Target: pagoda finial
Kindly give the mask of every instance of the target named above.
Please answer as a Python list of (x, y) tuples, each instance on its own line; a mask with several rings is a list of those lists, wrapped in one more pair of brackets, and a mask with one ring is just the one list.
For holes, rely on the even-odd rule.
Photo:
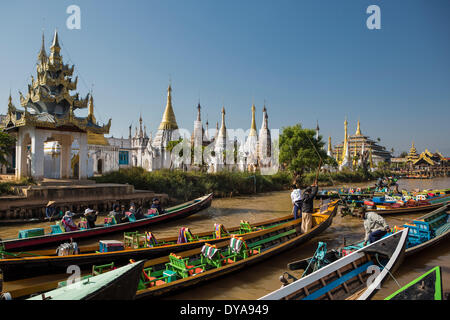
[(257, 135), (255, 119), (255, 111), (256, 109), (254, 103), (253, 103), (251, 108), (252, 114), (252, 118), (250, 130), (249, 136), (255, 136)]
[(178, 129), (178, 127), (173, 109), (172, 104), (171, 92), (172, 92), (171, 84), (169, 84), (168, 91), (166, 108), (165, 109), (162, 120), (159, 127), (160, 130), (168, 130), (166, 129), (173, 130)]
[(142, 116), (140, 112), (139, 123), (139, 137), (143, 137), (143, 125), (142, 127), (143, 121)]
[(201, 121), (201, 106), (199, 101), (197, 108), (198, 109), (197, 120), (197, 121)]
[(358, 118), (357, 126), (356, 135), (361, 136), (359, 135), (363, 135), (361, 134), (360, 125), (360, 121)]
[(50, 57), (49, 59), (52, 64), (59, 63), (63, 62), (62, 61), (62, 59), (60, 55), (60, 47), (58, 37), (58, 33), (56, 29), (55, 30), (55, 31), (51, 48), (50, 49)]
[(38, 55), (38, 60), (42, 63), (46, 61), (47, 60), (47, 56), (45, 46), (45, 42), (44, 31), (42, 34), (42, 42), (40, 51)]
[(16, 109), (15, 108), (15, 107), (12, 102), (12, 99), (11, 92), (10, 92), (8, 100), (8, 114), (10, 114), (14, 113)]
[(220, 130), (220, 134), (221, 136), (225, 136), (226, 135), (226, 131), (225, 116), (225, 109), (223, 105), (222, 110), (222, 121)]
[(91, 93), (90, 95), (88, 107), (88, 117), (91, 121), (91, 122), (95, 124), (96, 122), (96, 120), (94, 114), (94, 105), (93, 96)]

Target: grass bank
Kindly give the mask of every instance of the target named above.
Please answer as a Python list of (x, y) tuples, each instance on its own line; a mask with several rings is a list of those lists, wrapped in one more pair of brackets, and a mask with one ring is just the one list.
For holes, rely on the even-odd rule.
[(213, 192), (216, 197), (226, 197), (240, 195), (245, 195), (263, 192), (284, 190), (289, 187), (291, 180), (291, 176), (287, 173), (278, 173), (274, 175), (267, 176), (256, 174), (237, 172), (222, 172), (213, 174), (209, 174), (198, 172), (191, 172), (160, 170), (148, 172), (141, 168), (130, 168), (112, 172), (99, 177), (92, 178), (98, 183), (127, 183), (133, 185), (136, 189), (145, 190), (150, 190), (160, 193), (167, 193), (172, 197), (186, 201)]
[[(143, 190), (150, 190), (160, 193), (167, 193), (171, 197), (186, 201), (212, 192), (217, 197), (226, 197), (274, 191), (279, 191), (289, 189), (292, 182), (292, 175), (287, 172), (279, 172), (274, 175), (264, 175), (240, 172), (224, 172), (209, 174), (198, 172), (190, 172), (163, 170), (159, 170), (151, 172), (146, 171), (142, 168), (134, 167), (136, 168), (123, 169), (105, 174), (102, 176), (92, 178), (98, 183), (127, 183), (133, 185), (136, 189)], [(381, 176), (385, 176), (391, 173), (379, 171), (372, 173), (357, 171), (343, 171), (331, 173), (332, 178), (335, 183), (356, 182), (364, 182), (374, 180)], [(319, 174), (319, 182), (320, 186), (329, 186), (333, 185), (329, 175), (324, 173)], [(315, 173), (307, 173), (303, 179), (303, 186), (312, 184), (315, 177)]]

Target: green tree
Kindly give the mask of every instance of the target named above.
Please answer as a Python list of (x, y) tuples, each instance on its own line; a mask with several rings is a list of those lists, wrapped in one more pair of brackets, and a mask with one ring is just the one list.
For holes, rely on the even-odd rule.
[(13, 149), (15, 145), (15, 138), (12, 136), (2, 131), (0, 131), (0, 164), (4, 165), (8, 165), (7, 157), (11, 154)]
[(324, 164), (333, 164), (332, 159), (328, 157), (323, 149), (325, 143), (322, 141), (322, 137), (320, 135), (318, 141), (315, 137), (315, 130), (309, 129), (303, 129), (300, 124), (283, 128), (283, 130), (280, 136), (279, 153), (279, 158), (282, 168), (290, 171), (293, 176), (294, 182), (301, 184), (305, 173), (312, 170), (317, 169), (320, 159), (317, 153), (317, 151), (325, 162)]

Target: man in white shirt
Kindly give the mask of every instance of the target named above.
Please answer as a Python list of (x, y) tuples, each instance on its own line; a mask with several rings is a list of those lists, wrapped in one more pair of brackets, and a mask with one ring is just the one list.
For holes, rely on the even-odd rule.
[(296, 184), (293, 184), (291, 187), (292, 191), (291, 194), (291, 198), (293, 206), (293, 210), (294, 220), (295, 220), (301, 216), (301, 213), (299, 213), (299, 209), (300, 211), (302, 206), (301, 201), (301, 190), (299, 189), (298, 188)]

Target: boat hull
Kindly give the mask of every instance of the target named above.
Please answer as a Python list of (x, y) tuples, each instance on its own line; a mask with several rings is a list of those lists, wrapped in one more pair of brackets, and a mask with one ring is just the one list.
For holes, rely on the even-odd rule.
[(39, 248), (53, 244), (59, 244), (72, 240), (81, 239), (85, 239), (128, 230), (141, 228), (146, 226), (178, 219), (184, 218), (207, 208), (211, 205), (213, 195), (211, 194), (201, 198), (201, 200), (182, 209), (153, 217), (139, 220), (135, 222), (131, 222), (123, 223), (107, 227), (100, 227), (92, 229), (61, 233), (22, 239), (3, 240), (3, 244), (6, 251), (14, 251)]
[[(374, 243), (358, 250), (335, 261), (310, 274), (283, 287), (259, 299), (262, 300), (284, 300), (299, 299), (314, 300), (318, 299), (343, 300), (366, 300), (371, 298), (377, 291), (390, 272), (393, 273), (403, 261), (406, 244), (407, 234), (407, 229), (386, 238), (381, 239)], [(370, 275), (373, 271), (369, 272), (369, 267), (373, 266), (375, 267), (381, 263), (378, 260), (374, 261), (374, 257), (383, 256), (387, 261), (381, 271), (377, 273), (370, 285), (368, 283)]]
[(243, 268), (248, 267), (274, 256), (282, 252), (295, 247), (311, 239), (325, 230), (330, 226), (337, 211), (337, 204), (324, 221), (314, 228), (309, 233), (299, 235), (283, 243), (244, 260), (216, 269), (210, 270), (192, 277), (189, 277), (178, 281), (171, 285), (170, 283), (152, 288), (138, 291), (136, 295), (136, 299), (146, 299), (157, 298), (177, 292), (182, 290), (229, 274)]
[[(152, 259), (168, 255), (173, 252), (176, 253), (201, 247), (206, 242), (210, 244), (214, 244), (225, 240), (229, 240), (230, 237), (224, 237), (217, 239), (212, 239), (158, 247), (135, 249), (114, 252), (100, 253), (93, 253), (65, 256), (24, 257), (26, 258), (0, 259), (0, 268), (3, 272), (5, 281), (10, 281), (48, 274), (59, 274), (66, 273), (68, 265), (77, 265), (82, 270), (91, 269), (93, 265), (98, 265), (107, 264), (113, 262), (117, 265), (127, 264), (130, 259), (137, 261)], [(293, 219), (286, 216), (281, 218), (254, 224), (255, 227), (267, 226), (273, 224), (288, 222)], [(240, 229), (237, 227), (229, 230), (231, 232)], [(206, 235), (207, 232), (198, 235), (201, 236)], [(172, 240), (176, 241), (176, 239), (165, 239)]]

